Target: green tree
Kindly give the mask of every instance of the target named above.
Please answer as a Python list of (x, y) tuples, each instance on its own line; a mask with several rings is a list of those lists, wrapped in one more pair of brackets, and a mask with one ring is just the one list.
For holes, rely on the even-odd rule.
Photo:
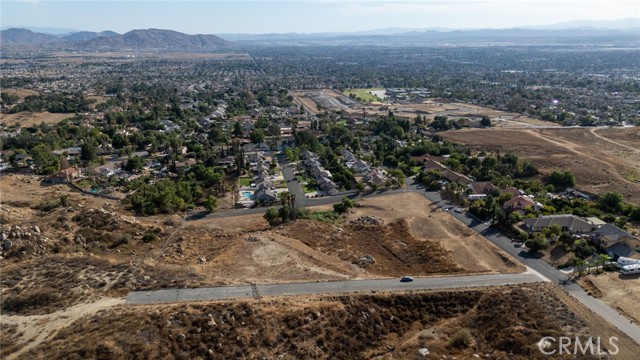
[(481, 122), (480, 120), (480, 125), (484, 127), (491, 127), (492, 125), (491, 120), (487, 117), (482, 117)]
[(232, 133), (235, 137), (242, 137), (243, 133), (242, 126), (240, 123), (241, 122), (236, 121), (234, 124), (233, 128)]
[(217, 198), (214, 196), (210, 196), (204, 201), (203, 205), (207, 211), (211, 213), (212, 212), (217, 208)]
[(355, 205), (355, 201), (352, 200), (346, 197), (343, 197), (340, 203), (338, 203), (333, 205), (334, 211), (340, 214), (347, 212), (351, 207), (352, 209)]
[(599, 207), (604, 211), (610, 212), (617, 213), (621, 212), (623, 205), (623, 197), (621, 193), (615, 192), (608, 192), (603, 195), (599, 198), (598, 203)]
[(279, 125), (275, 123), (271, 123), (268, 127), (267, 130), (269, 135), (274, 136), (279, 136), (281, 132), (280, 126)]
[(268, 221), (271, 226), (274, 226), (278, 224), (279, 214), (277, 209), (273, 208), (269, 208), (264, 215), (264, 218)]
[(574, 174), (568, 171), (562, 172), (553, 171), (548, 178), (548, 182), (552, 185), (557, 189), (563, 189), (568, 187), (575, 186), (576, 181)]
[(90, 139), (91, 140), (87, 140), (82, 144), (80, 157), (82, 160), (90, 162), (95, 160), (97, 156), (97, 148), (96, 144), (94, 140)]
[(38, 144), (31, 149), (31, 154), (33, 161), (35, 167), (38, 173), (46, 175), (55, 173), (59, 170), (60, 164), (59, 159), (52, 153), (50, 148), (45, 144)]
[(431, 124), (432, 127), (437, 130), (447, 130), (451, 129), (452, 125), (451, 123), (446, 116), (441, 116), (439, 115), (434, 117), (434, 121)]
[(265, 136), (265, 134), (263, 130), (261, 129), (256, 129), (250, 133), (250, 136), (249, 136), (252, 143), (257, 144), (264, 142)]
[(144, 166), (144, 162), (142, 158), (138, 156), (133, 156), (128, 159), (124, 167), (124, 170), (131, 172), (140, 172), (143, 170)]
[(549, 244), (543, 234), (536, 234), (533, 238), (526, 241), (525, 244), (532, 252), (538, 252), (547, 248)]

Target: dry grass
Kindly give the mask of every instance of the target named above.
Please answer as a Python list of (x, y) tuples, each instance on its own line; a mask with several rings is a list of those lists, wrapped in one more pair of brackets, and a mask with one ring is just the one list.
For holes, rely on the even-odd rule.
[[(591, 319), (584, 318), (561, 299), (562, 295), (551, 284), (453, 291), (415, 292), (410, 294), (390, 295), (385, 294), (274, 299), (262, 302), (229, 302), (117, 308), (80, 319), (24, 354), (24, 358), (68, 359), (75, 358), (205, 358), (209, 359), (238, 358), (284, 358), (351, 359), (372, 358), (399, 359), (414, 358), (419, 348), (427, 347), (432, 358), (452, 357), (471, 358), (473, 354), (490, 354), (491, 359), (546, 359), (537, 347), (538, 340), (545, 336), (587, 336), (593, 334)], [(639, 349), (631, 340), (621, 343), (620, 359), (631, 359)], [(451, 344), (463, 328), (469, 335), (469, 345), (457, 347)]]
[[(514, 152), (520, 156), (533, 162), (545, 173), (557, 170), (568, 170), (575, 174), (578, 186), (594, 193), (601, 194), (612, 191), (617, 191), (623, 194), (626, 200), (637, 204), (640, 203), (640, 180), (634, 181), (630, 174), (640, 174), (640, 151), (636, 151), (622, 142), (618, 145), (598, 136), (590, 129), (575, 129), (518, 130), (494, 129), (479, 129), (444, 132), (440, 134), (450, 140), (477, 148)], [(633, 127), (628, 129), (617, 129), (620, 133), (629, 132), (628, 136), (632, 138), (639, 131)]]
[(640, 302), (640, 276), (622, 276), (617, 272), (605, 273), (597, 275), (588, 275), (581, 279), (581, 285), (595, 296), (601, 299), (614, 309), (618, 309), (623, 314), (636, 323), (640, 324), (640, 308), (638, 305)]
[(355, 219), (364, 215), (374, 216), (383, 219), (388, 223), (404, 220), (408, 223), (410, 235), (420, 242), (434, 242), (443, 248), (449, 255), (454, 263), (467, 273), (512, 273), (521, 272), (525, 270), (519, 262), (461, 223), (418, 194), (412, 193), (403, 193), (386, 196), (367, 198), (359, 202), (359, 206), (349, 215), (349, 219)]
[(9, 126), (17, 125), (21, 127), (30, 127), (38, 125), (42, 123), (51, 124), (57, 123), (65, 119), (73, 117), (73, 114), (55, 113), (44, 112), (38, 113), (20, 112), (22, 113), (8, 114), (0, 114), (0, 123)]

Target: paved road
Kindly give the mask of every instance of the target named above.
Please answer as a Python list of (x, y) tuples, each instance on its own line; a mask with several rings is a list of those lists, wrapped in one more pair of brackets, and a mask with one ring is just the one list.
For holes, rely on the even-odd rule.
[[(559, 285), (580, 302), (629, 336), (640, 345), (640, 327), (623, 316), (602, 301), (589, 296), (579, 285), (571, 281), (567, 275), (538, 258), (518, 247), (509, 239), (484, 223), (464, 213), (458, 213), (451, 211), (450, 214), (469, 227), (486, 238), (500, 248), (518, 259), (527, 266), (536, 271), (544, 277)], [(355, 199), (407, 192), (416, 192), (435, 204), (443, 207), (451, 205), (442, 200), (437, 192), (426, 192), (422, 186), (413, 182), (412, 178), (406, 178), (406, 188), (381, 191), (371, 194), (353, 194), (349, 196)], [(321, 205), (340, 202), (341, 195), (317, 199), (304, 199), (305, 206)], [(266, 212), (264, 207), (236, 212), (230, 212), (208, 215), (212, 217), (224, 217)], [(293, 170), (289, 168), (292, 177)]]
[[(605, 319), (632, 338), (635, 341), (640, 344), (640, 327), (623, 316), (602, 301), (590, 296), (577, 284), (570, 280), (567, 275), (537, 257), (518, 247), (508, 238), (484, 223), (464, 213), (457, 213), (450, 210), (450, 214), (475, 231), (483, 236), (506, 252), (518, 259), (527, 266), (536, 271), (554, 283), (558, 284), (571, 295), (591, 310)], [(411, 179), (407, 179), (409, 188), (419, 193), (435, 204), (439, 204), (443, 207), (451, 205), (442, 200), (437, 192), (425, 192), (420, 186), (413, 183)]]
[[(354, 280), (327, 282), (293, 283), (256, 285), (257, 293), (261, 296), (309, 295), (320, 294), (332, 294), (377, 291), (399, 291), (437, 289), (462, 288), (484, 286), (493, 286), (540, 282), (545, 280), (533, 271), (521, 274), (510, 274), (463, 276), (431, 277), (417, 278), (412, 282), (404, 283), (396, 279)], [(128, 294), (126, 304), (132, 305), (194, 301), (241, 299), (249, 299), (254, 297), (252, 286), (247, 285), (205, 288), (185, 289), (170, 289), (150, 291), (135, 291)]]

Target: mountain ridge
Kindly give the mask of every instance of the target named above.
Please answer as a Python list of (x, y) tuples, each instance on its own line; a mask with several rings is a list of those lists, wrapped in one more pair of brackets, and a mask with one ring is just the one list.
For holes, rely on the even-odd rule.
[(94, 32), (86, 31), (57, 36), (35, 32), (22, 28), (12, 28), (0, 31), (0, 46), (23, 46), (36, 45), (58, 47), (67, 47), (82, 50), (113, 49), (133, 48), (138, 49), (213, 49), (232, 45), (232, 43), (215, 35), (201, 34), (191, 35), (171, 30), (155, 29), (136, 29), (123, 34), (119, 34), (112, 31)]

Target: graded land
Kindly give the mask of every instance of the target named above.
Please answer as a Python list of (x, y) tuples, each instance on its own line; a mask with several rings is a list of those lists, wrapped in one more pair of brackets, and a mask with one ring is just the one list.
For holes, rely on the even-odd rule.
[(640, 127), (614, 129), (604, 128), (521, 129), (516, 130), (504, 129), (468, 129), (438, 133), (451, 141), (468, 145), (477, 150), (484, 149), (506, 153), (512, 152), (538, 166), (542, 173), (548, 174), (554, 171), (570, 171), (575, 175), (578, 188), (600, 195), (612, 191), (620, 192), (628, 202), (640, 204), (640, 146)]

